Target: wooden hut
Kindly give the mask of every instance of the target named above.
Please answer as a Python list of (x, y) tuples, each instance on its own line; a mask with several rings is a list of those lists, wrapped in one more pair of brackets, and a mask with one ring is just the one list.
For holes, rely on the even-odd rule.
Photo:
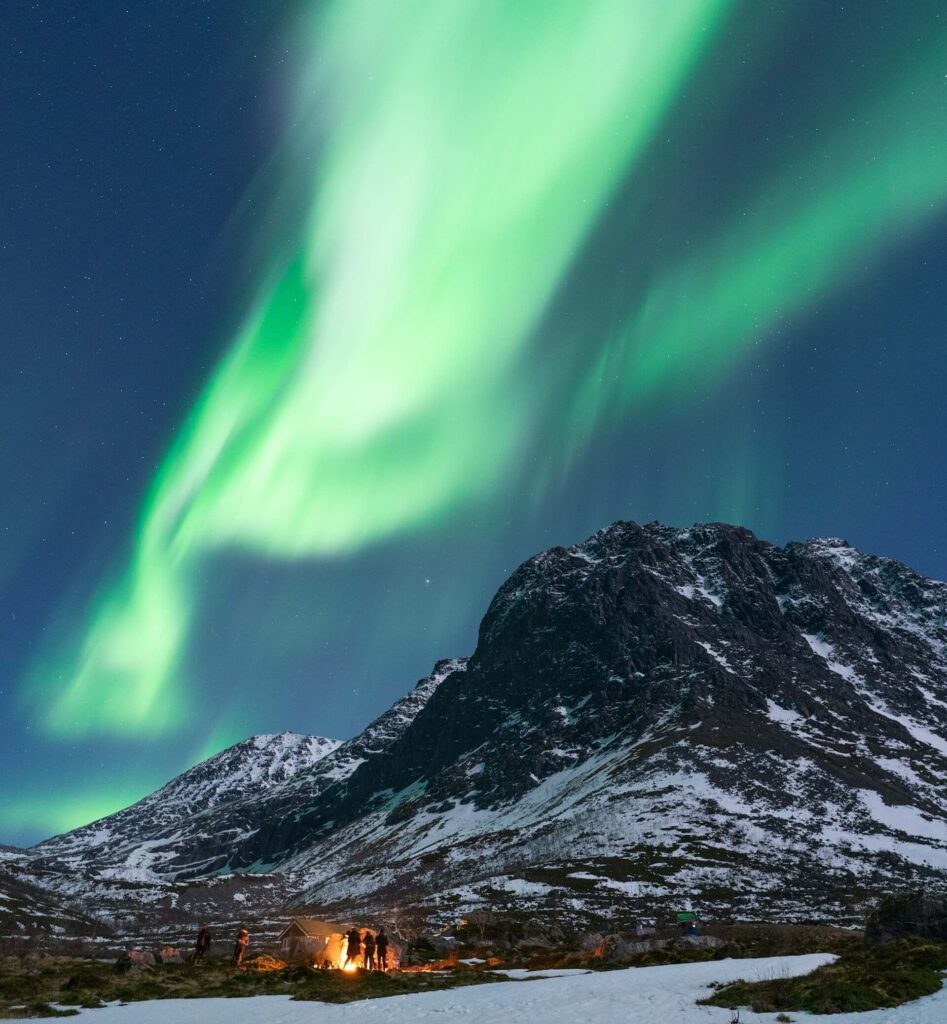
[(293, 917), (279, 936), (280, 949), (286, 959), (309, 958), (320, 961), (324, 958), (333, 963), (337, 963), (340, 955), (340, 947), (346, 927), (323, 920)]

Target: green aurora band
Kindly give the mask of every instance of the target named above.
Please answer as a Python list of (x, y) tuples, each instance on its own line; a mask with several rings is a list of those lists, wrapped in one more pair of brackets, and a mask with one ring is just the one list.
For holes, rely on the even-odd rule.
[(287, 268), (273, 267), (246, 326), (217, 370), (159, 473), (144, 507), (128, 570), (101, 593), (76, 657), (39, 665), (33, 677), (45, 693), (54, 690), (45, 725), (55, 734), (160, 732), (180, 726), (188, 712), (184, 686), (175, 678), (194, 606), (202, 557), (227, 546), (285, 559), (351, 552), (390, 536), (435, 523), (461, 504), (489, 498), (512, 468), (544, 394), (540, 385), (524, 394), (522, 353), (557, 286), (634, 159), (642, 152), (728, 6), (726, 0), (560, 2), (489, 0), (379, 4), (366, 0), (340, 0), (309, 26), (313, 75), (304, 77), (302, 112), (317, 108), (325, 136), (302, 245)]
[(683, 373), (697, 374), (706, 383), (776, 328), (844, 284), (891, 249), (907, 244), (913, 233), (947, 206), (947, 130), (942, 85), (947, 52), (947, 33), (928, 42), (910, 72), (895, 80), (875, 102), (859, 104), (859, 114), (842, 125), (824, 124), (810, 152), (791, 161), (761, 193), (748, 199), (740, 218), (683, 263), (663, 273), (631, 310), (625, 311), (625, 325), (607, 339), (596, 362), (574, 399), (574, 432), (586, 439), (602, 417), (614, 416), (675, 384)]
[[(560, 2), (487, 0), (376, 4), (366, 0), (340, 0), (306, 26), (313, 71), (302, 78), (298, 123), (323, 137), (300, 247), (287, 264), (272, 266), (247, 320), (165, 460), (144, 505), (128, 568), (101, 591), (76, 653), (36, 664), (33, 681), (47, 699), (46, 727), (56, 735), (141, 735), (177, 729), (190, 713), (180, 663), (199, 598), (201, 562), (226, 548), (284, 560), (339, 555), (441, 523), (458, 508), (495, 499), (550, 419), (548, 403), (562, 400), (561, 371), (526, 368), (536, 329), (616, 192), (640, 160), (730, 9), (726, 0)], [(820, 126), (810, 153), (795, 154), (739, 211), (676, 265), (656, 267), (644, 288), (628, 295), (614, 332), (573, 339), (581, 374), (554, 419), (562, 435), (541, 439), (567, 462), (602, 424), (695, 375), (709, 382), (794, 316), (804, 312), (941, 212), (947, 200), (947, 144), (941, 96), (946, 36), (931, 37), (910, 72)]]

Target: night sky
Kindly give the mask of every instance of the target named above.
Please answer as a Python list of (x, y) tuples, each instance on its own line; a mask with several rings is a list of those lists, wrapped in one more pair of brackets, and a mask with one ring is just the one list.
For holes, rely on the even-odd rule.
[(471, 653), (479, 620), (496, 589), (523, 558), (554, 544), (571, 544), (616, 519), (737, 522), (776, 542), (829, 534), (947, 579), (947, 331), (947, 15), (941, 2), (652, 0), (343, 0), (319, 5), (258, 0), (173, 0), (125, 5), (100, 1), (8, 4), (0, 69), (0, 341), (0, 730), (0, 842), (26, 844), (125, 806), (197, 761), (252, 733), (288, 730), (348, 738), (428, 672), (437, 658)]

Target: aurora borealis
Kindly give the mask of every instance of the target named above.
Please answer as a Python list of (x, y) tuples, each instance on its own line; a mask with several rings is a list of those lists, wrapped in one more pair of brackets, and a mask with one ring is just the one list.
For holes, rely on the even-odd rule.
[[(142, 341), (124, 336), (114, 276), (75, 316), (34, 297), (88, 268), (57, 264), (12, 300), (3, 334), (13, 338), (9, 369), (39, 373), (29, 332), (44, 328), (62, 351), (40, 388), (12, 394), (0, 574), (8, 610), (1, 701), (16, 794), (0, 810), (0, 841), (27, 841), (118, 808), (229, 741), (278, 729), (348, 736), (426, 673), (435, 658), (469, 652), (489, 596), (519, 560), (552, 543), (569, 543), (617, 518), (739, 521), (774, 540), (831, 532), (944, 577), (944, 457), (943, 230), (947, 220), (947, 20), (935, 5), (751, 4), (728, 0), (548, 2), (335, 0), (325, 4), (212, 4), (199, 27), (184, 4), (110, 28), (99, 44), (191, 69), (217, 99), (197, 116), (184, 83), (143, 75), (132, 91), (138, 111), (156, 88), (172, 89), (164, 145), (190, 157), (157, 194), (122, 196), (121, 211), (152, 243), (130, 259), (144, 280), (209, 281), (207, 310), (188, 304)], [(30, 139), (32, 106), (65, 86), (43, 49), (89, 44), (73, 17), (34, 26), (24, 14), (18, 84), (25, 113), (17, 129)], [(132, 406), (109, 398), (121, 385), (173, 412), (110, 451), (95, 450)], [(104, 335), (112, 355), (139, 344), (168, 349), (167, 364), (105, 367), (102, 387), (74, 367), (95, 365)], [(31, 199), (10, 220), (18, 248), (38, 253), (50, 228)], [(194, 223), (161, 224), (163, 208), (194, 201), (195, 167), (212, 167)], [(118, 114), (78, 104), (92, 127), (71, 152), (93, 153)], [(28, 178), (60, 145), (53, 132), (36, 140), (10, 175)], [(129, 181), (150, 127), (129, 109), (126, 137)], [(95, 240), (96, 232), (64, 201), (55, 226)], [(196, 70), (206, 46), (241, 56)], [(124, 525), (118, 537), (82, 509), (103, 509)], [(43, 425), (71, 416), (67, 432), (50, 435)], [(194, 130), (210, 112), (226, 130)], [(241, 135), (249, 123), (260, 137), (248, 153)], [(108, 182), (115, 170), (102, 163), (91, 178)], [(80, 69), (66, 89), (88, 87)], [(102, 476), (126, 479), (102, 493)], [(179, 99), (194, 128), (180, 127)]]

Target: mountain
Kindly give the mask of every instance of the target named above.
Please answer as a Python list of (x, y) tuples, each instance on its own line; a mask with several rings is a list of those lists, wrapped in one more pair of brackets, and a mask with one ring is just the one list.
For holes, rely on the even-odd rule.
[(413, 720), (448, 673), (463, 669), (463, 659), (440, 662), (432, 673), (355, 738), (346, 742), (289, 733), (252, 737), (198, 765), (133, 806), (107, 818), (35, 846), (29, 851), (31, 863), (46, 870), (80, 869), (102, 878), (156, 882), (200, 877), (238, 867), (259, 870), (281, 859), (270, 838), (282, 820), (295, 814), (298, 808), (315, 801), (323, 790), (343, 782), (365, 762), (384, 753)]
[(215, 833), (202, 831), (207, 821), (218, 821), (228, 807), (248, 800), (258, 802), (268, 791), (286, 784), (339, 748), (342, 741), (286, 732), (253, 736), (196, 765), (155, 792), (120, 812), (34, 846), (29, 852), (33, 863), (59, 870), (98, 868), (99, 876), (151, 882), (169, 873), (166, 865), (185, 835), (204, 842)]
[(545, 551), (524, 563), (499, 590), (482, 622), (476, 652), (466, 661), (440, 663), (434, 674), (362, 734), (285, 780), (165, 827), (125, 831), (120, 849), (92, 842), (88, 829), (49, 841), (29, 853), (46, 869), (82, 865), (99, 877), (127, 877), (144, 859), (152, 878), (194, 878), (220, 869), (275, 873), (292, 902), (328, 914), (429, 911), (446, 917), (480, 905), (581, 917), (627, 919), (692, 905), (709, 914), (850, 919), (876, 894), (899, 884), (943, 885), (947, 874), (947, 585), (923, 578), (897, 561), (861, 553), (837, 538), (774, 546), (741, 528), (717, 524), (680, 529), (618, 522), (576, 546)]

